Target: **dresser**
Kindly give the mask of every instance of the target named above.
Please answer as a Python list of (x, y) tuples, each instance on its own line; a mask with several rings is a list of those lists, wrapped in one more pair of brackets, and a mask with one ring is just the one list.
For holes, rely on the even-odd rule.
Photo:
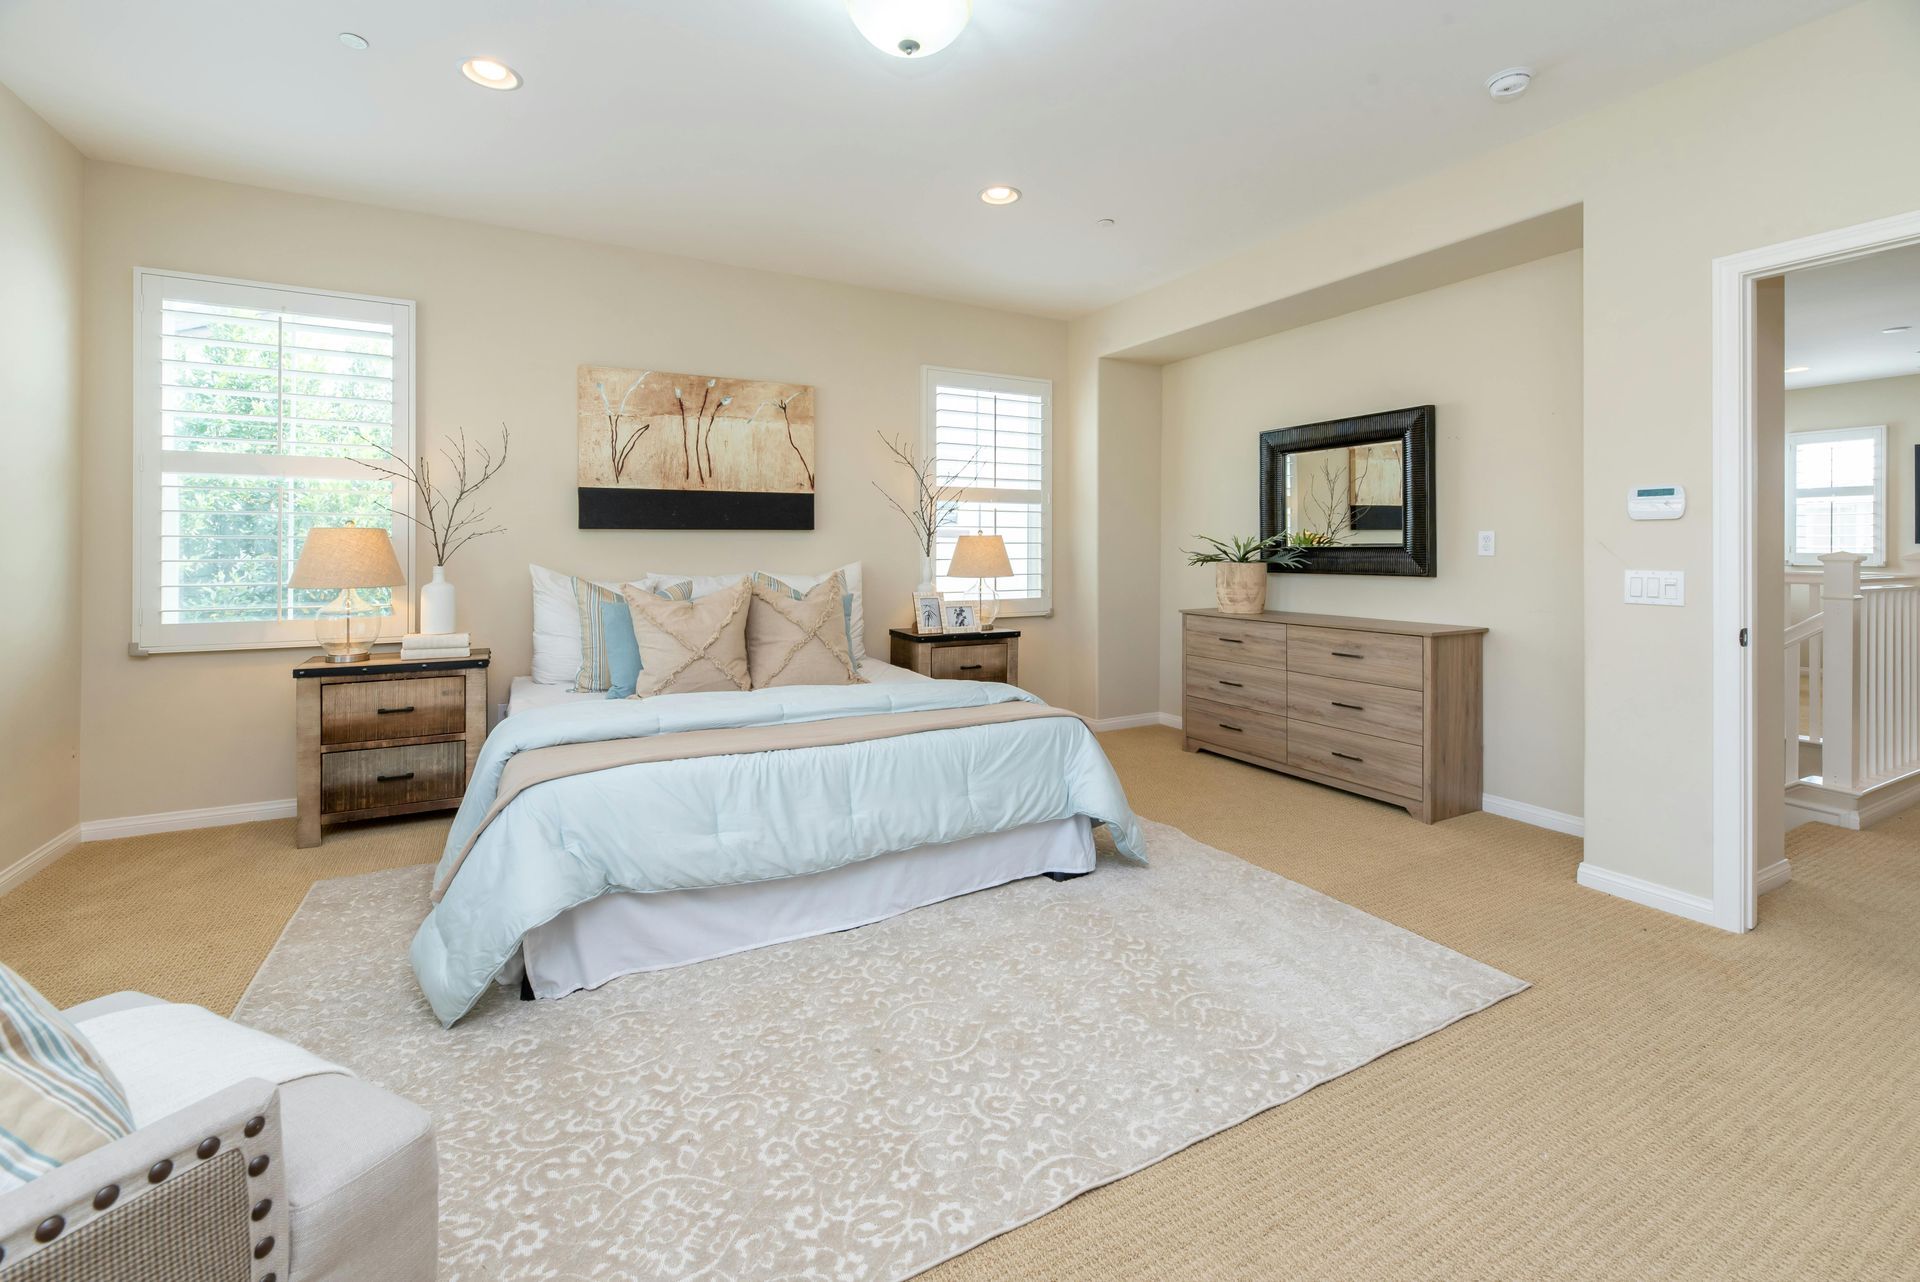
[(927, 634), (896, 628), (891, 630), (890, 663), (935, 679), (967, 679), (1018, 684), (1018, 646), (1021, 633), (1016, 630)]
[(486, 676), (491, 653), (482, 647), (463, 659), (403, 660), (396, 654), (378, 654), (364, 662), (337, 664), (315, 655), (295, 668), (296, 702), (297, 846), (320, 845), (323, 828), (342, 822), (457, 808), (486, 733)]
[(1241, 615), (1196, 609), (1183, 612), (1183, 725), (1186, 750), (1215, 753), (1398, 805), (1428, 824), (1480, 809), (1482, 788), (1482, 628), (1281, 612)]

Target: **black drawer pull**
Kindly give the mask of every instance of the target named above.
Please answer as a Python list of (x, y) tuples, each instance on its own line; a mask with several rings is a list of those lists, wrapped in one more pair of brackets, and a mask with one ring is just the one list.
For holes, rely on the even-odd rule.
[(978, 664), (972, 664), (968, 665), (961, 665), (959, 671), (974, 671), (981, 670), (984, 665)]
[(1224, 723), (1217, 723), (1220, 729), (1238, 733), (1243, 732), (1241, 727)]
[(1332, 657), (1338, 657), (1359, 660), (1365, 657), (1363, 654), (1350, 652), (1331, 651)]
[(393, 708), (380, 708), (376, 711), (378, 715), (386, 715), (412, 713), (416, 708), (412, 705)]
[(415, 776), (415, 772), (410, 771), (405, 773), (389, 775), (381, 775), (377, 776), (377, 782), (384, 783), (412, 780)]
[(1356, 762), (1363, 762), (1363, 758), (1337, 751), (1331, 751), (1332, 756)]
[(1244, 688), (1242, 683), (1221, 679), (1218, 683), (1223, 686), (1234, 688)]
[(1227, 637), (1218, 637), (1219, 641), (1226, 644), (1244, 644), (1243, 639)]
[(1364, 707), (1360, 705), (1356, 705), (1339, 701), (1331, 701), (1331, 706), (1356, 711), (1364, 711)]

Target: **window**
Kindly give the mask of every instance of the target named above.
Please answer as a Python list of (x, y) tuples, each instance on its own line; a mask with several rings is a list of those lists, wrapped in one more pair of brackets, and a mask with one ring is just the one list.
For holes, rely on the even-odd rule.
[(1885, 427), (1876, 426), (1789, 433), (1786, 466), (1788, 506), (1786, 521), (1789, 564), (1815, 565), (1820, 554), (1851, 551), (1865, 556), (1867, 565), (1880, 566), (1886, 564)]
[(923, 371), (923, 414), (929, 451), (940, 483), (958, 486), (959, 503), (951, 520), (939, 530), (936, 542), (936, 590), (968, 600), (978, 593), (978, 581), (938, 575), (950, 561), (958, 535), (980, 532), (1003, 536), (1013, 574), (994, 583), (1002, 615), (1040, 615), (1050, 612), (1051, 382), (927, 367)]
[[(314, 612), (334, 594), (285, 587), (310, 528), (355, 522), (391, 530), (400, 565), (411, 568), (411, 492), (363, 466), (387, 449), (408, 458), (413, 452), (411, 374), (412, 304), (144, 270), (135, 273), (139, 330), (135, 404), (134, 646), (140, 652), (312, 645)], [(389, 605), (388, 635), (404, 631), (410, 617), (410, 588), (364, 594)]]

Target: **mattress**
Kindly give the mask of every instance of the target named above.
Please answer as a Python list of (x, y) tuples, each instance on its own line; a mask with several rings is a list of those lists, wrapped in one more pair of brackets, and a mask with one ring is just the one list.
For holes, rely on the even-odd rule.
[(510, 967), (499, 982), (515, 985), (523, 972), (537, 998), (557, 998), (625, 975), (686, 965), (752, 949), (866, 925), (953, 897), (1050, 872), (1077, 874), (1093, 870), (1095, 855), (1089, 819), (1078, 816), (881, 856), (821, 873), (770, 881), (654, 894), (615, 893), (584, 903), (525, 935), (520, 966)]
[[(538, 707), (578, 701), (605, 700), (605, 693), (579, 693), (566, 686), (535, 683), (530, 676), (523, 675), (514, 677), (509, 692), (508, 715)], [(869, 658), (862, 661), (859, 672), (867, 681), (877, 683), (925, 680), (924, 676), (877, 659)]]

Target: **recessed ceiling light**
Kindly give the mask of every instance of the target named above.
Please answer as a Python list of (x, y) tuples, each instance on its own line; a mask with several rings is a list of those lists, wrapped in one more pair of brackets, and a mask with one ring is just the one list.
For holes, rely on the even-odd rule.
[(847, 11), (855, 26), (868, 41), (884, 52), (903, 58), (924, 58), (947, 47), (962, 33), (970, 18), (971, 0), (846, 0)]
[(1796, 366), (1794, 367), (1787, 367), (1784, 372), (1787, 374), (1794, 374), (1807, 372), (1811, 371), (1809, 366)]
[(341, 44), (350, 49), (359, 50), (366, 50), (369, 46), (369, 41), (364, 37), (354, 32), (340, 32), (338, 38)]
[(486, 57), (472, 57), (462, 63), (461, 70), (468, 79), (484, 87), (499, 90), (512, 90), (520, 87), (522, 80), (518, 73), (497, 59)]
[(1907, 325), (1898, 325), (1885, 328), (1881, 331), (1884, 334), (1899, 334), (1908, 332), (1911, 327)]
[(1116, 219), (1109, 217), (1104, 217), (1096, 220), (1096, 227), (1104, 229), (1113, 228), (1116, 224)]
[(1008, 185), (996, 184), (982, 190), (979, 197), (982, 201), (991, 205), (1009, 205), (1021, 199), (1022, 194), (1019, 189)]
[(1528, 89), (1534, 76), (1532, 69), (1525, 67), (1512, 67), (1493, 73), (1485, 82), (1486, 89), (1493, 99), (1500, 100), (1517, 97)]

